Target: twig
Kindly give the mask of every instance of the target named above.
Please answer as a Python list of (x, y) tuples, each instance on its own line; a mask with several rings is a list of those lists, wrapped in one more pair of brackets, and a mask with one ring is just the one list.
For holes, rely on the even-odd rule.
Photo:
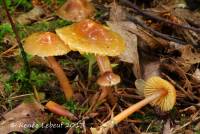
[(24, 94), (16, 96), (11, 97), (12, 100), (20, 98), (29, 96), (33, 96), (32, 92), (31, 94)]
[(168, 20), (157, 16), (155, 16), (149, 13), (145, 12), (140, 9), (135, 5), (128, 0), (120, 0), (121, 3), (127, 6), (132, 8), (138, 13), (142, 15), (156, 20), (161, 21), (164, 23), (169, 24), (182, 28), (194, 31), (200, 33), (200, 28), (197, 28), (184, 25), (181, 25)]
[[(108, 115), (106, 116), (102, 122), (105, 122), (107, 119), (108, 121), (108, 119), (113, 113), (113, 112), (115, 109), (117, 105), (117, 104), (116, 102), (112, 109), (108, 109), (110, 110)], [(105, 105), (108, 105), (106, 102)]]
[(17, 46), (17, 44), (14, 45), (5, 51), (0, 54), (1, 57), (3, 57), (3, 55), (7, 55), (6, 54), (13, 51)]
[(13, 32), (14, 31), (18, 45), (22, 56), (24, 62), (24, 66), (26, 73), (26, 77), (29, 81), (30, 75), (30, 71), (29, 64), (27, 58), (27, 56), (25, 52), (22, 44), (20, 40), (20, 38), (18, 34), (17, 30), (10, 14), (7, 7), (5, 0), (2, 0), (2, 3), (8, 18), (12, 27)]
[(135, 23), (146, 29), (156, 36), (160, 37), (167, 40), (175, 42), (181, 44), (186, 44), (186, 42), (182, 41), (182, 40), (171, 37), (168, 35), (161, 33), (157, 31), (156, 31), (150, 27), (149, 27), (141, 21), (140, 21), (134, 17), (130, 15), (127, 15), (128, 19), (129, 19)]

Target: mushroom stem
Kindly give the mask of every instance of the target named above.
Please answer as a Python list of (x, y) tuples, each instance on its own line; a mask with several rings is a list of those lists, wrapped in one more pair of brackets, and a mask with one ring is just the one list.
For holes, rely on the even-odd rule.
[(98, 66), (100, 70), (100, 76), (97, 81), (97, 83), (101, 86), (112, 86), (118, 84), (120, 81), (120, 76), (114, 73), (113, 73), (111, 65), (108, 57), (106, 56), (104, 56), (96, 55), (96, 59), (98, 64)]
[(47, 56), (47, 59), (50, 65), (59, 81), (61, 86), (66, 98), (68, 99), (72, 98), (73, 94), (73, 91), (68, 79), (65, 74), (62, 68), (58, 63), (54, 57), (53, 56), (49, 56), (48, 58)]
[(112, 89), (108, 87), (101, 87), (101, 93), (98, 99), (98, 102), (100, 102), (109, 95), (112, 91)]
[(50, 101), (45, 105), (48, 110), (54, 113), (59, 115), (68, 117), (70, 120), (77, 120), (77, 117), (73, 115), (70, 111), (66, 109), (62, 106), (52, 101)]
[(120, 113), (111, 119), (100, 126), (99, 130), (98, 130), (95, 128), (91, 128), (91, 130), (92, 134), (106, 134), (109, 129), (115, 127), (113, 126), (119, 123), (130, 115), (144, 106), (158, 98), (159, 98), (166, 95), (167, 94), (166, 90), (159, 90), (157, 91), (151, 95), (147, 97), (141, 101), (131, 106)]
[(100, 70), (101, 75), (105, 73), (106, 72), (112, 72), (112, 68), (108, 57), (106, 56), (104, 56), (96, 55), (96, 59), (98, 64), (98, 66)]

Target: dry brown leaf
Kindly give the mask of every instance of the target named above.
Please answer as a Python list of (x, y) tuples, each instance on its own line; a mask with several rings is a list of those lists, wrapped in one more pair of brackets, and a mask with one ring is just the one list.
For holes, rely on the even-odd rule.
[(132, 25), (135, 27), (136, 27), (133, 23), (125, 22), (113, 22), (109, 21), (108, 23), (107, 21), (108, 26), (114, 31), (120, 34), (124, 39), (126, 43), (126, 48), (125, 52), (121, 55), (119, 56), (121, 60), (129, 63), (136, 63), (134, 62), (139, 59), (136, 58), (138, 58), (137, 51), (137, 37), (136, 35), (129, 32), (125, 30), (124, 31), (124, 27), (128, 24), (130, 25), (131, 24)]
[(172, 134), (172, 130), (170, 124), (170, 120), (168, 119), (166, 123), (164, 125), (163, 134)]
[(110, 8), (110, 12), (109, 15), (110, 13), (109, 19), (110, 21), (114, 21), (115, 22), (125, 20), (126, 16), (126, 14), (125, 9), (121, 8), (123, 7), (119, 5), (115, 2), (117, 1), (112, 2), (109, 6), (111, 9)]
[(4, 115), (3, 116), (4, 120), (1, 120), (0, 125), (0, 133), (2, 134), (6, 134), (14, 131), (19, 132), (24, 132), (24, 130), (29, 128), (31, 129), (37, 127), (38, 127), (39, 123), (46, 123), (47, 119), (47, 114), (44, 113), (44, 107), (40, 104), (36, 102), (32, 102), (30, 103), (23, 103), (19, 105), (15, 108), (9, 112)]
[(20, 15), (16, 18), (16, 20), (19, 24), (23, 24), (23, 25), (32, 23), (32, 22), (37, 20), (40, 19), (41, 16), (45, 14), (44, 10), (40, 7), (37, 6), (33, 8), (33, 9), (26, 13), (24, 13)]
[(121, 60), (125, 62), (132, 63), (136, 66), (139, 65), (138, 51), (137, 48), (137, 36), (134, 34), (129, 32), (128, 29), (133, 29), (136, 31), (137, 31), (137, 27), (134, 23), (127, 21), (121, 21), (124, 20), (126, 17), (126, 11), (119, 5), (118, 5), (115, 1), (110, 4), (111, 9), (110, 12), (110, 21), (107, 22), (108, 26), (114, 31), (120, 34), (124, 39), (126, 43), (126, 48), (125, 52), (121, 55), (119, 56)]
[(181, 52), (181, 58), (184, 59), (185, 63), (189, 64), (193, 64), (200, 63), (200, 53), (196, 52), (191, 45), (187, 45), (187, 46), (182, 47), (178, 50)]
[(147, 64), (142, 68), (144, 68), (144, 72), (143, 77), (145, 79), (147, 79), (153, 76), (159, 76), (160, 74), (160, 69), (159, 71), (160, 66), (160, 62), (158, 61), (153, 61)]
[(136, 77), (137, 78), (141, 78), (141, 73), (140, 69), (139, 58), (137, 46), (137, 36), (134, 34), (126, 30), (128, 26), (129, 27), (133, 29), (136, 29), (136, 26), (132, 23), (127, 21), (123, 21), (115, 22), (108, 21), (107, 23), (110, 28), (114, 31), (120, 34), (124, 39), (126, 43), (126, 47), (125, 52), (121, 55), (119, 56), (120, 60), (126, 62), (134, 64), (134, 73)]
[(197, 83), (200, 83), (200, 69), (197, 68), (193, 74), (192, 75), (194, 79)]

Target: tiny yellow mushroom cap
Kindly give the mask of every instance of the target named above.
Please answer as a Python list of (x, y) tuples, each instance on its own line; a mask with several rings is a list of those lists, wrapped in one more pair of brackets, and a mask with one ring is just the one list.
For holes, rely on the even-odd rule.
[(26, 38), (25, 40), (24, 47), (25, 50), (28, 54), (35, 55), (43, 57), (54, 56), (63, 55), (69, 52), (70, 50), (70, 49), (55, 33), (47, 32), (36, 32), (38, 33), (34, 33)]
[(176, 100), (176, 91), (173, 85), (166, 80), (163, 79), (157, 76), (154, 76), (152, 77), (148, 79), (147, 79), (144, 89), (144, 96), (147, 97), (151, 95), (157, 91), (160, 90), (165, 90), (166, 92), (167, 93), (162, 96), (158, 98), (151, 102), (151, 105), (155, 106), (159, 106), (160, 107), (162, 111), (168, 111), (172, 109), (175, 104)]
[(72, 24), (72, 25), (61, 28), (56, 30), (56, 32), (61, 39), (66, 43), (64, 44), (68, 44), (71, 50), (78, 51), (81, 53), (91, 53), (100, 55), (105, 56), (116, 56), (122, 54), (125, 49), (125, 43), (122, 37), (118, 34), (110, 30), (106, 27), (98, 23), (88, 19), (86, 19), (76, 23)]

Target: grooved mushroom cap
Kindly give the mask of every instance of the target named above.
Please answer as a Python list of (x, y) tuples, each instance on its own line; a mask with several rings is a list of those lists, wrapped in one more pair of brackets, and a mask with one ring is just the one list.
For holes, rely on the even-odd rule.
[(102, 76), (101, 75), (99, 79), (98, 77), (97, 83), (101, 86), (105, 87), (106, 86), (112, 86), (117, 84), (120, 83), (120, 79), (121, 80), (119, 76), (111, 72), (105, 72)]
[(57, 10), (57, 14), (60, 18), (69, 20), (77, 22), (82, 20), (88, 18), (94, 14), (94, 8), (91, 3), (86, 0), (67, 0), (63, 6)]
[(65, 44), (64, 43), (55, 33), (47, 32), (36, 32), (38, 33), (33, 33), (33, 34), (29, 36), (25, 39), (24, 48), (26, 52), (32, 55), (35, 55), (43, 57), (52, 56), (63, 55), (69, 52), (70, 51), (69, 47)]
[(105, 27), (100, 24), (88, 19), (73, 24), (72, 25), (61, 28), (56, 30), (56, 32), (61, 39), (67, 44), (69, 45), (70, 49), (75, 50), (73, 51), (78, 51), (81, 53), (92, 53), (105, 56), (116, 56), (120, 54), (124, 51), (125, 47), (125, 43), (122, 37), (118, 34), (110, 30), (106, 27)]
[(151, 105), (155, 106), (159, 106), (160, 107), (162, 111), (168, 111), (172, 109), (175, 104), (176, 100), (176, 91), (173, 85), (167, 81), (157, 76), (152, 76), (154, 77), (149, 78), (146, 82), (144, 89), (144, 96), (147, 97), (151, 95), (155, 92), (159, 90), (166, 90), (166, 95), (164, 95), (157, 99), (151, 102)]

